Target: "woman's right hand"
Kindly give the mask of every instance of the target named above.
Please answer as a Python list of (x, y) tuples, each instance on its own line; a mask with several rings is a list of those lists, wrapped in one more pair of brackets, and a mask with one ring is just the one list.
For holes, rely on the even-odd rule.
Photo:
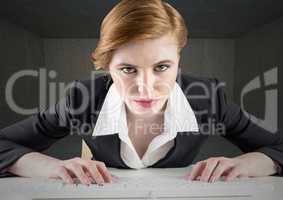
[(112, 181), (112, 177), (110, 173), (103, 162), (91, 160), (87, 160), (77, 157), (72, 159), (66, 160), (58, 160), (57, 164), (54, 166), (49, 177), (50, 178), (62, 179), (63, 181), (67, 183), (72, 184), (74, 183), (74, 179), (77, 178), (82, 184), (89, 185), (92, 183), (102, 184), (106, 182), (111, 183)]
[(102, 184), (105, 182), (112, 182), (112, 177), (110, 173), (103, 162), (91, 160), (87, 160), (77, 157), (72, 159), (66, 160), (60, 160), (38, 152), (32, 152), (26, 154), (21, 157), (13, 164), (6, 169), (7, 171), (19, 176), (28, 177), (40, 177), (61, 179), (67, 183), (74, 183), (74, 179), (78, 179), (82, 184), (88, 185), (92, 183)]

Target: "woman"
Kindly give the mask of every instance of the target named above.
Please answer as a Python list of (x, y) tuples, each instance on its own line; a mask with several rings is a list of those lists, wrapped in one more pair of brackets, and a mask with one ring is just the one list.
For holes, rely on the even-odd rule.
[[(180, 52), (187, 42), (187, 29), (181, 16), (172, 6), (160, 0), (123, 0), (113, 8), (103, 21), (99, 43), (92, 56), (95, 66), (106, 71), (109, 75), (86, 81), (75, 81), (64, 98), (54, 106), (2, 130), (0, 136), (0, 169), (3, 173), (7, 172), (21, 176), (34, 177), (60, 178), (69, 183), (73, 183), (73, 178), (77, 178), (84, 184), (111, 182), (113, 178), (106, 167), (130, 168), (159, 167), (183, 167), (191, 164), (201, 145), (206, 138), (209, 131), (201, 128), (210, 121), (224, 126), (221, 135), (240, 147), (245, 153), (234, 158), (214, 157), (198, 162), (186, 176), (188, 179), (214, 182), (224, 175), (226, 180), (232, 180), (237, 177), (248, 176), (252, 177), (282, 174), (279, 170), (283, 163), (283, 144), (282, 135), (269, 133), (251, 122), (238, 106), (231, 104), (227, 104), (223, 90), (217, 79), (211, 79), (199, 78), (181, 74), (179, 67)], [(59, 139), (64, 137), (70, 133), (76, 133), (81, 135), (93, 154), (93, 160), (78, 158), (66, 160), (59, 160), (40, 153)], [(203, 89), (207, 89), (207, 98), (198, 97), (203, 94)]]

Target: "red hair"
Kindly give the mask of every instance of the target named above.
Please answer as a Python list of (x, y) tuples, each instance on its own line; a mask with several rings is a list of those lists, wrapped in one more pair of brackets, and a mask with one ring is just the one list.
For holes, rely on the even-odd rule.
[(131, 41), (158, 38), (166, 34), (171, 33), (175, 36), (178, 44), (179, 53), (187, 43), (188, 31), (186, 26), (184, 20), (177, 10), (167, 3), (166, 3), (161, 0), (122, 0), (107, 14), (102, 23), (100, 31), (100, 38), (96, 48), (92, 55), (92, 59), (96, 69), (107, 69), (112, 57), (113, 51), (125, 44)]

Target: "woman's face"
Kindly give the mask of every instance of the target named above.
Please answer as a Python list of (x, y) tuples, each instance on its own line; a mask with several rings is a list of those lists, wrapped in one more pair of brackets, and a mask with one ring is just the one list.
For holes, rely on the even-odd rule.
[(178, 70), (179, 58), (178, 48), (175, 37), (169, 34), (156, 39), (142, 40), (128, 43), (122, 46), (115, 51), (109, 66), (109, 72), (118, 91), (131, 113), (145, 117), (155, 114), (162, 110), (175, 83)]

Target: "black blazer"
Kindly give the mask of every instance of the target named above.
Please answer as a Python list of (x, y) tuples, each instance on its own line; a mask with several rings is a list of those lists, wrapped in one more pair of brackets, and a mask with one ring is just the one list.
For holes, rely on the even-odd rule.
[[(105, 162), (107, 167), (128, 168), (120, 156), (120, 142), (118, 134), (93, 137), (92, 134), (98, 115), (112, 81), (110, 76), (105, 75), (92, 80), (74, 81), (64, 97), (55, 105), (42, 112), (37, 113), (31, 116), (26, 119), (0, 130), (0, 172), (9, 166), (26, 153), (45, 150), (58, 140), (70, 134), (79, 134), (89, 147), (93, 155), (93, 159)], [(218, 86), (216, 91), (215, 88), (220, 82), (216, 79), (206, 78), (200, 78), (189, 75), (178, 74), (177, 80), (188, 100), (196, 116), (197, 121), (200, 128), (199, 132), (179, 132), (176, 137), (174, 147), (160, 160), (150, 167), (182, 167), (190, 165), (199, 151), (201, 144), (207, 139), (208, 134), (219, 135), (227, 139), (236, 145), (244, 152), (249, 152), (253, 151), (262, 152), (280, 164), (281, 168), (283, 167), (283, 141), (282, 132), (275, 133), (271, 133), (253, 123), (249, 118), (237, 105), (227, 102), (223, 88)], [(209, 126), (225, 125), (225, 132), (220, 132), (215, 129), (208, 131)], [(203, 98), (205, 94), (202, 86), (206, 86), (208, 94), (207, 98)], [(82, 104), (84, 108), (78, 111)], [(197, 99), (197, 95), (203, 96)], [(6, 176), (3, 172), (1, 176)]]

